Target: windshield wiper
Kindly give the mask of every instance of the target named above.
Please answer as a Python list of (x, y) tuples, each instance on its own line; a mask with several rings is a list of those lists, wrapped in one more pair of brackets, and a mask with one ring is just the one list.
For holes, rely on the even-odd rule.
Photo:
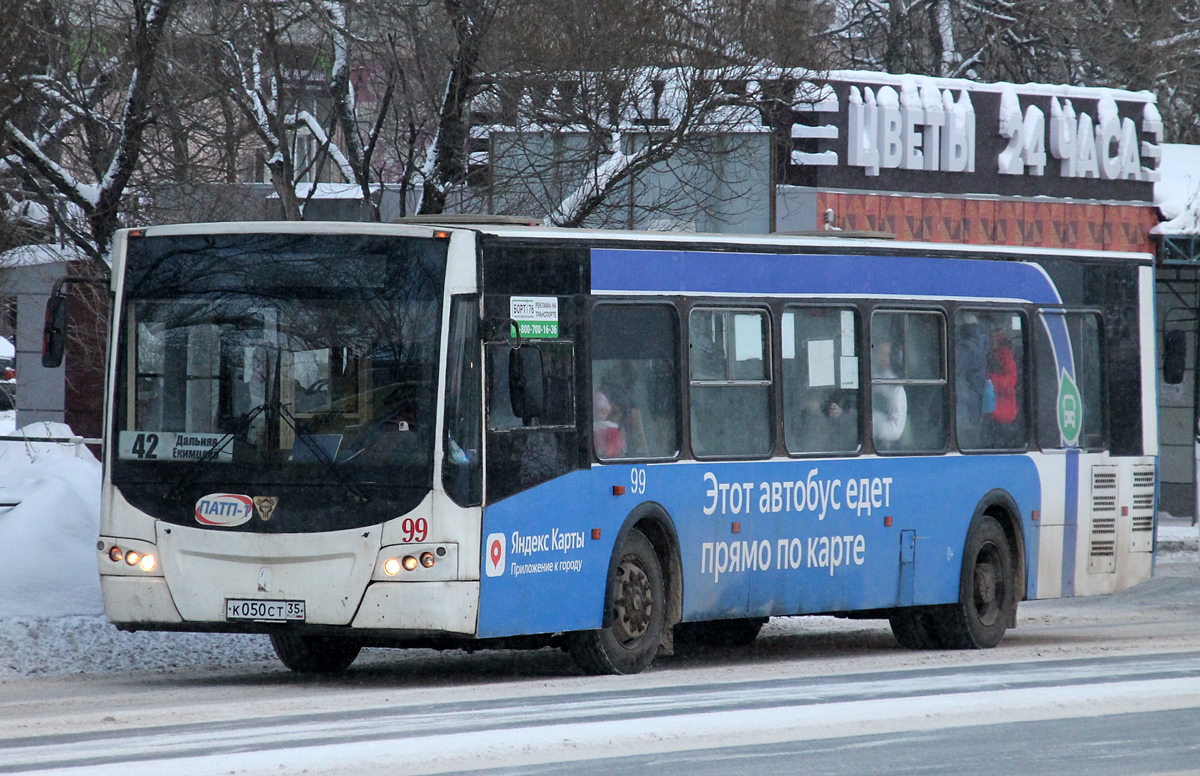
[[(173, 501), (183, 487), (193, 484), (208, 464), (217, 459), (227, 446), (234, 441), (235, 433), (226, 433), (218, 439), (198, 458), (193, 466), (184, 469), (171, 485), (164, 497), (166, 501)], [(251, 410), (241, 423), (248, 428), (250, 423), (267, 409), (267, 404), (261, 404)]]
[(360, 505), (368, 503), (370, 499), (347, 477), (337, 465), (334, 459), (319, 445), (312, 440), (310, 435), (302, 434), (299, 430), (295, 419), (285, 403), (277, 403), (277, 410), (281, 419), (290, 427), (297, 441), (302, 442), (315, 458), (323, 464), (328, 471), (332, 473), (348, 494)]

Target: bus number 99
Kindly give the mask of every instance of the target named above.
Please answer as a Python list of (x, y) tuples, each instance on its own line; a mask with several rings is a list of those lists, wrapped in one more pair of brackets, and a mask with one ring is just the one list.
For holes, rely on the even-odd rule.
[(401, 526), (403, 534), (403, 542), (407, 543), (424, 541), (427, 537), (428, 533), (428, 521), (424, 518), (405, 518), (402, 522)]
[(635, 494), (644, 494), (646, 491), (646, 470), (642, 468), (633, 468), (630, 472), (631, 486), (630, 491)]

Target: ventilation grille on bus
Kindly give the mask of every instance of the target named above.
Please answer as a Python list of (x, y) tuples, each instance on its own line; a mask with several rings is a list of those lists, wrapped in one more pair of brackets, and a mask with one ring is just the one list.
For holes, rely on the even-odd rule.
[(1113, 573), (1116, 569), (1116, 524), (1119, 511), (1118, 471), (1116, 466), (1093, 466), (1092, 470), (1091, 483), (1091, 528), (1088, 569), (1092, 573)]
[(1153, 466), (1140, 465), (1134, 467), (1132, 477), (1132, 505), (1131, 509), (1132, 527), (1133, 532), (1149, 532), (1153, 531), (1154, 515), (1155, 481), (1155, 472)]
[(1094, 467), (1092, 481), (1092, 534), (1110, 534), (1115, 533), (1116, 525), (1118, 495), (1117, 484), (1117, 476), (1115, 467)]

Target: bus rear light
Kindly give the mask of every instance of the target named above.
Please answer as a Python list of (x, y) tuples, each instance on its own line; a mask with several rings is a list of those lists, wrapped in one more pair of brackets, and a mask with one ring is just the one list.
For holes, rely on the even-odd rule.
[(408, 555), (402, 559), (401, 563), (406, 571), (412, 571), (416, 569), (418, 565), (418, 561), (416, 557)]
[(119, 546), (115, 545), (109, 549), (108, 556), (112, 562), (120, 562), (123, 558), (123, 552)]
[(143, 555), (138, 565), (142, 571), (149, 572), (153, 571), (156, 566), (156, 560), (154, 556), (149, 554)]
[(136, 566), (142, 558), (141, 554), (135, 551), (131, 550), (125, 553), (125, 561), (128, 566)]
[(390, 558), (384, 562), (383, 567), (384, 572), (389, 576), (394, 576), (399, 573), (401, 566), (400, 561), (395, 558)]
[(625, 494), (625, 487), (620, 485), (614, 485), (612, 488), (613, 495), (618, 496)]
[(423, 552), (420, 556), (420, 564), (426, 568), (430, 568), (434, 566), (436, 560), (432, 552)]

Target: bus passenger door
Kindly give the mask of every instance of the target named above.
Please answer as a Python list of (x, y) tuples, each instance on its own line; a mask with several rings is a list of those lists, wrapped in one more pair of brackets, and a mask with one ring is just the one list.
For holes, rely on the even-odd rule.
[(554, 319), (552, 327), (548, 323), (526, 326), (524, 322), (504, 316), (493, 318), (492, 332), (486, 345), (487, 395), (486, 477), (487, 503), (492, 503), (578, 469), (580, 462), (580, 436), (576, 419), (576, 347), (573, 335), (573, 302), (572, 298), (539, 297), (540, 303), (549, 310), (544, 315), (562, 316), (570, 308), (569, 320)]

